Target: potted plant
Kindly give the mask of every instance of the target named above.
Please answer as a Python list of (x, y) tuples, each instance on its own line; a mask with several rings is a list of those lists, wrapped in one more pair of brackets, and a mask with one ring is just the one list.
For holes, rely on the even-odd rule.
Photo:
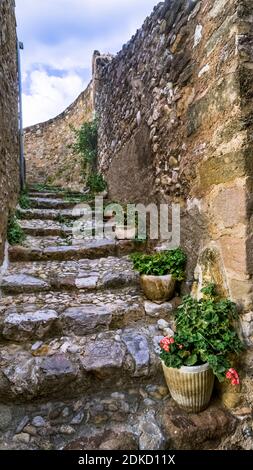
[(180, 281), (184, 279), (186, 262), (187, 260), (186, 256), (182, 250), (179, 248), (174, 250), (163, 251), (153, 254), (144, 254), (138, 253), (131, 256), (134, 265), (134, 269), (140, 273), (140, 278), (141, 286), (147, 298), (153, 301), (161, 301), (170, 300), (174, 294), (176, 281)]
[(202, 289), (204, 297), (199, 301), (189, 296), (184, 297), (182, 304), (176, 310), (176, 332), (174, 337), (166, 337), (160, 341), (162, 364), (167, 384), (173, 399), (184, 409), (190, 412), (199, 412), (207, 407), (212, 394), (215, 375), (221, 382), (227, 379), (235, 386), (240, 384), (239, 376), (235, 369), (231, 367), (233, 356), (237, 355), (242, 351), (243, 346), (237, 334), (234, 324), (238, 316), (235, 304), (228, 299), (220, 299), (216, 296), (214, 284)]

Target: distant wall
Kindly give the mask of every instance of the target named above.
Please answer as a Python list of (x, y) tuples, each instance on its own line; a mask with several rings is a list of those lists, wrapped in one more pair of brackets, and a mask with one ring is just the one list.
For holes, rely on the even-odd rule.
[(3, 260), (4, 247), (6, 235), (6, 230), (8, 215), (10, 210), (15, 207), (19, 190), (19, 150), (18, 127), (18, 117), (17, 54), (16, 46), (17, 42), (16, 32), (15, 9), (15, 3), (11, 0), (0, 0), (0, 266)]
[(136, 34), (109, 63), (102, 63), (97, 56), (95, 66), (95, 96), (96, 110), (100, 118), (99, 145), (99, 167), (107, 179), (112, 199), (127, 202), (138, 202), (156, 200), (160, 202), (178, 202), (181, 206), (181, 236), (182, 244), (189, 255), (188, 279), (192, 279), (197, 264), (195, 276), (201, 284), (204, 279), (222, 279), (224, 289), (248, 311), (253, 310), (253, 291), (252, 232), (250, 223), (252, 212), (252, 150), (253, 56), (252, 52), (253, 36), (252, 30), (253, 4), (250, 0), (167, 0), (158, 5)]
[(72, 125), (78, 129), (84, 122), (91, 120), (93, 115), (93, 107), (92, 84), (90, 84), (86, 90), (61, 114), (55, 118), (43, 123), (32, 126), (25, 129), (25, 148), (27, 175), (27, 183), (50, 183), (59, 186), (69, 187), (73, 189), (83, 186), (82, 169), (80, 156), (74, 154), (69, 146), (74, 142), (74, 134), (70, 127)]

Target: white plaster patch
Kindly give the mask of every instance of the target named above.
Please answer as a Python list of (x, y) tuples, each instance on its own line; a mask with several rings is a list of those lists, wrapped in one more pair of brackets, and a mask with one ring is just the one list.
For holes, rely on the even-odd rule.
[(202, 38), (202, 36), (203, 26), (199, 24), (196, 27), (194, 37), (194, 47), (193, 45), (194, 49), (200, 42)]
[(199, 72), (198, 76), (199, 78), (210, 70), (210, 68), (209, 64), (206, 64)]
[(201, 205), (202, 201), (196, 198), (191, 198), (193, 199), (187, 199), (187, 210), (188, 212), (194, 209), (195, 208), (197, 208), (201, 213)]

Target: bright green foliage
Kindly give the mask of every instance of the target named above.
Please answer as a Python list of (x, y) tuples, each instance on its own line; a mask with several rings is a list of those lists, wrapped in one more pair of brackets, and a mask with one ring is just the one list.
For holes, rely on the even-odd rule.
[(87, 185), (90, 189), (91, 193), (98, 193), (103, 191), (106, 190), (107, 186), (107, 184), (104, 179), (102, 175), (98, 173), (94, 172), (95, 173), (91, 173), (87, 180)]
[(96, 118), (91, 122), (86, 122), (82, 125), (80, 129), (71, 128), (75, 134), (76, 142), (72, 146), (73, 151), (78, 154), (82, 156), (85, 164), (94, 164), (96, 163), (98, 148), (98, 122)]
[(22, 243), (25, 239), (26, 238), (23, 230), (20, 226), (17, 219), (13, 214), (9, 219), (8, 223), (7, 232), (7, 238), (10, 245), (17, 245)]
[(158, 276), (170, 274), (177, 280), (183, 280), (185, 276), (185, 270), (187, 259), (185, 253), (179, 247), (178, 249), (166, 251), (162, 251), (154, 254), (145, 254), (137, 253), (130, 256), (134, 264), (134, 269), (141, 274), (152, 275), (156, 275)]
[(25, 189), (21, 194), (19, 198), (19, 206), (23, 209), (29, 209), (31, 206), (30, 198), (29, 198), (28, 194)]
[(206, 288), (202, 289), (205, 298), (199, 301), (189, 296), (184, 297), (182, 304), (178, 308), (176, 314), (176, 333), (174, 338), (175, 342), (169, 346), (169, 352), (162, 350), (160, 357), (168, 367), (179, 368), (182, 366), (190, 366), (199, 365), (208, 362), (214, 373), (220, 381), (224, 381), (226, 372), (231, 366), (231, 359), (233, 355), (238, 354), (243, 350), (243, 346), (238, 336), (234, 326), (234, 322), (238, 317), (236, 305), (228, 299), (220, 300), (216, 297), (214, 290), (214, 285), (210, 285)]

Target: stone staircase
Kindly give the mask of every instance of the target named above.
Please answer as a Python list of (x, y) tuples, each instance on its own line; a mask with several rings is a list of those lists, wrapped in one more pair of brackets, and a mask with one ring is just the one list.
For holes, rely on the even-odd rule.
[[(191, 436), (196, 436), (196, 418), (180, 411), (171, 400), (164, 382), (158, 354), (158, 345), (164, 328), (173, 328), (173, 311), (179, 302), (178, 298), (163, 304), (156, 304), (146, 301), (140, 290), (138, 278), (128, 257), (129, 253), (146, 247), (131, 241), (89, 240), (74, 240), (70, 226), (65, 222), (76, 219), (73, 198), (67, 203), (62, 192), (31, 192), (31, 208), (26, 210), (19, 209), (20, 223), (27, 235), (23, 246), (9, 247), (10, 264), (1, 282), (0, 321), (0, 448), (27, 449), (139, 449), (196, 448), (211, 448), (217, 444), (217, 440), (234, 430), (236, 423), (232, 415), (216, 406), (201, 414), (203, 423), (198, 426), (198, 445)], [(186, 434), (185, 428), (192, 429), (192, 433)], [(211, 425), (212, 431), (208, 430), (207, 422)], [(188, 437), (182, 439), (182, 433)]]

